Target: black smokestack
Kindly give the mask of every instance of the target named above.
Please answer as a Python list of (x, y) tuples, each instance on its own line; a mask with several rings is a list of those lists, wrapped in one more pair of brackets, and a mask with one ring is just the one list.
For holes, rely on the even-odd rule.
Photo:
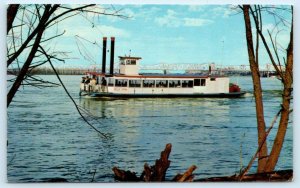
[(107, 37), (103, 37), (103, 47), (102, 62), (102, 73), (105, 74), (106, 70), (106, 53), (107, 41)]
[(114, 51), (115, 41), (115, 37), (111, 37), (111, 47), (110, 62), (110, 74), (113, 75), (114, 69)]

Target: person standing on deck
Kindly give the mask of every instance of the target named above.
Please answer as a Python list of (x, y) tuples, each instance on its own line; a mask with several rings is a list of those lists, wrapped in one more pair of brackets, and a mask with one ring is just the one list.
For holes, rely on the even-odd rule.
[(90, 87), (89, 86), (90, 82), (90, 78), (87, 76), (86, 75), (85, 84), (85, 88), (87, 84), (88, 88), (89, 93), (90, 91)]
[[(86, 91), (85, 84), (85, 77), (82, 77), (82, 82), (81, 80), (82, 85), (81, 83), (81, 90), (82, 88), (85, 92)], [(83, 89), (82, 87), (83, 84)]]
[(95, 77), (94, 75), (90, 82), (90, 86), (92, 91), (95, 91), (96, 81)]
[(101, 81), (101, 87), (103, 93), (105, 90), (106, 85), (107, 83), (105, 78), (103, 77)]

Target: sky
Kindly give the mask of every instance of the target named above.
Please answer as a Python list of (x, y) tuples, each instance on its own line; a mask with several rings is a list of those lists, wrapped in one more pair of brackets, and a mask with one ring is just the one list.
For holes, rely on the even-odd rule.
[[(103, 11), (105, 7), (107, 13), (117, 10), (121, 10), (118, 13), (129, 18), (122, 18), (114, 16), (96, 16), (92, 13), (89, 13), (84, 16), (75, 16), (62, 21), (58, 26), (48, 30), (44, 37), (48, 37), (53, 36), (56, 32), (60, 33), (65, 31), (64, 35), (46, 45), (52, 50), (60, 50), (68, 52), (68, 58), (64, 64), (58, 62), (55, 66), (72, 67), (101, 67), (102, 53), (102, 37), (116, 37), (115, 50), (115, 62), (118, 62), (118, 56), (128, 55), (142, 57), (141, 65), (154, 65), (163, 63), (174, 64), (184, 64), (191, 63), (195, 64), (214, 63), (218, 65), (226, 66), (235, 65), (249, 65), (245, 35), (245, 29), (243, 16), (238, 7), (231, 5), (161, 5), (157, 4), (135, 5), (98, 5), (94, 10)], [(274, 21), (272, 17), (265, 15), (263, 24), (264, 32), (274, 27)], [(289, 39), (289, 32), (281, 32), (277, 40), (282, 46), (286, 46)], [(259, 59), (262, 66), (269, 63), (268, 59), (262, 47), (262, 52)], [(107, 65), (111, 56), (107, 52)], [(289, 14), (282, 12), (283, 16), (289, 18)], [(108, 40), (108, 50), (110, 47), (110, 40)], [(75, 7), (78, 5), (65, 5)]]

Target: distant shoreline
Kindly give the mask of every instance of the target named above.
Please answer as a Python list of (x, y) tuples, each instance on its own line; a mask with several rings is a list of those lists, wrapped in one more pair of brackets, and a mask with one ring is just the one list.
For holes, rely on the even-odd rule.
[[(98, 71), (100, 70), (91, 69), (87, 69), (69, 68), (56, 68), (57, 73), (60, 75), (85, 75), (87, 71), (88, 72), (93, 72)], [(41, 68), (37, 69), (33, 69), (30, 73), (32, 75), (55, 75), (54, 71), (52, 69), (48, 68)], [(7, 70), (7, 75), (14, 75), (18, 74), (18, 70), (16, 69), (12, 69), (14, 70)]]
[[(101, 72), (101, 70), (99, 69), (88, 69), (70, 68), (56, 68), (56, 72), (57, 71), (59, 75), (85, 75), (87, 71), (88, 72)], [(55, 75), (54, 71), (52, 69), (48, 68), (37, 68), (39, 69), (34, 69), (29, 73), (32, 75)], [(222, 73), (227, 76), (251, 76), (251, 72), (249, 71), (242, 71), (226, 70), (222, 70)], [(18, 70), (16, 69), (10, 69), (8, 70), (7, 71), (7, 75), (16, 75), (18, 74)], [(275, 74), (272, 72), (268, 72), (270, 73), (265, 72), (261, 72), (262, 77), (268, 77), (267, 75), (268, 73), (271, 77), (272, 76)]]
[[(101, 72), (101, 69), (99, 68), (90, 69), (70, 68), (56, 68), (56, 72), (57, 71), (59, 75), (85, 75), (87, 71), (88, 72)], [(29, 73), (32, 75), (55, 75), (54, 71), (50, 68), (36, 68), (38, 69), (34, 69)], [(222, 70), (223, 75), (230, 76), (251, 76), (251, 72), (249, 71), (244, 72), (246, 71), (240, 72), (242, 71), (226, 70)], [(273, 72), (266, 72), (262, 71), (261, 73), (262, 77), (276, 76), (277, 75)], [(17, 69), (11, 69), (7, 70), (7, 75), (17, 75), (19, 70)], [(205, 71), (203, 71), (202, 74), (204, 73), (205, 75)]]

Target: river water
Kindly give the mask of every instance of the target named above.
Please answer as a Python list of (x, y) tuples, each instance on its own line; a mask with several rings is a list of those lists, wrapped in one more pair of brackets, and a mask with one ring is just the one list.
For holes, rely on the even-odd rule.
[[(238, 173), (241, 167), (247, 165), (250, 159), (256, 150), (257, 135), (254, 100), (252, 92), (251, 77), (232, 77), (231, 82), (237, 82), (247, 93), (244, 98), (230, 99), (210, 99), (206, 98), (192, 99), (185, 98), (171, 99), (146, 99), (106, 100), (78, 98), (80, 76), (61, 76), (67, 88), (78, 103), (95, 116), (96, 120), (92, 120), (94, 125), (101, 131), (110, 135), (107, 139), (102, 137), (82, 120), (71, 101), (67, 96), (62, 87), (38, 89), (33, 87), (27, 87), (19, 91), (8, 109), (8, 121), (7, 176), (9, 182), (35, 182), (44, 181), (50, 178), (64, 178), (71, 182), (114, 182), (112, 167), (117, 166), (123, 169), (134, 171), (141, 174), (145, 161), (152, 166), (167, 143), (172, 143), (172, 151), (170, 156), (171, 164), (167, 174), (167, 180), (179, 173), (183, 173), (189, 166), (194, 164), (198, 167), (195, 173), (195, 179), (214, 176), (226, 176)], [(274, 78), (261, 78), (263, 82), (266, 125), (270, 125), (273, 118), (280, 108), (280, 82)], [(293, 168), (293, 137), (292, 120), (290, 120), (285, 142), (276, 170)], [(55, 76), (40, 76), (50, 81), (58, 82)], [(271, 131), (268, 141), (270, 143), (274, 137), (276, 128)], [(250, 172), (255, 172), (256, 162)]]

